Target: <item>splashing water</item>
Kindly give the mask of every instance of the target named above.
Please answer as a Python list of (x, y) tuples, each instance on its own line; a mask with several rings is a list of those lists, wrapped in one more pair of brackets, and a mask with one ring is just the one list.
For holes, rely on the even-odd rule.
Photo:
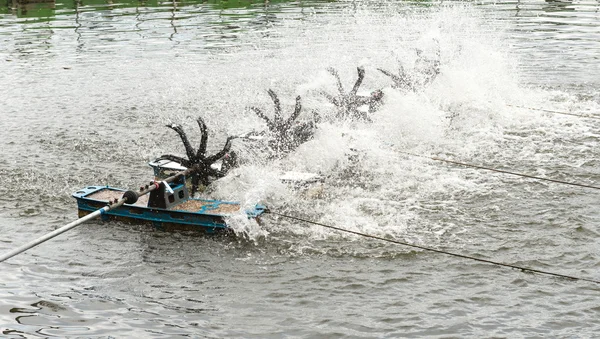
[[(249, 3), (247, 8), (226, 8), (235, 1), (205, 1), (92, 4), (57, 2), (51, 15), (32, 18), (0, 9), (0, 83), (4, 84), (0, 118), (3, 146), (0, 150), (0, 247), (6, 250), (74, 220), (76, 207), (70, 193), (90, 184), (134, 188), (152, 175), (146, 162), (162, 154), (184, 154), (180, 141), (164, 124), (182, 123), (195, 147), (199, 141), (195, 119), (201, 114), (209, 127), (209, 153), (222, 148), (227, 136), (266, 128), (249, 107), (262, 107), (267, 115), (274, 112), (266, 89), (276, 90), (285, 113), (292, 111), (297, 94), (302, 96), (302, 121), (322, 117), (314, 138), (283, 158), (269, 161), (260, 143), (236, 140), (233, 146), (243, 164), (209, 188), (210, 198), (241, 201), (245, 207), (261, 202), (275, 211), (388, 238), (504, 262), (593, 278), (598, 265), (597, 196), (589, 191), (443, 164), (405, 153), (434, 156), (592, 185), (600, 179), (596, 149), (600, 138), (598, 122), (521, 109), (514, 105), (590, 114), (599, 112), (597, 56), (600, 52), (597, 5), (586, 2), (478, 2), (318, 1)], [(80, 336), (191, 337), (489, 337), (524, 336), (593, 337), (599, 329), (596, 286), (530, 275), (408, 249), (267, 215), (258, 223), (241, 214), (227, 220), (239, 236), (229, 239), (157, 231), (145, 226), (89, 223), (4, 265), (0, 291), (1, 331), (22, 336)], [(336, 93), (336, 81), (326, 68), (336, 68), (346, 91), (350, 90), (360, 65), (367, 71), (361, 91), (384, 90), (383, 104), (372, 116), (373, 123), (335, 120), (336, 110), (321, 92)], [(396, 73), (401, 66), (423, 84), (427, 60), (434, 60), (439, 51), (440, 72), (432, 82), (415, 91), (394, 89), (392, 79), (377, 68)], [(282, 172), (319, 172), (322, 182), (298, 190), (279, 181)]]
[[(257, 50), (239, 52), (235, 64), (245, 67), (235, 72), (260, 69), (267, 63), (269, 68), (255, 74), (251, 88), (261, 87), (286, 88), (284, 104), (291, 108), (296, 93), (303, 96), (305, 117), (313, 110), (326, 117), (333, 115), (333, 108), (318, 93), (323, 90), (335, 91), (334, 79), (323, 70), (334, 62), (346, 87), (353, 82), (356, 66), (364, 66), (367, 70), (364, 88), (371, 90), (382, 88), (385, 94), (383, 107), (373, 114), (373, 124), (345, 121), (322, 123), (315, 138), (281, 161), (241, 170), (245, 175), (232, 177), (225, 183), (216, 183), (216, 192), (219, 197), (234, 196), (243, 201), (266, 201), (272, 209), (300, 213), (310, 219), (344, 226), (350, 229), (379, 235), (408, 236), (407, 232), (433, 231), (439, 234), (460, 234), (463, 230), (457, 225), (469, 221), (457, 202), (476, 200), (501, 184), (497, 179), (469, 171), (465, 174), (441, 166), (406, 157), (401, 151), (429, 155), (442, 155), (497, 165), (530, 157), (532, 153), (523, 153), (523, 145), (539, 143), (538, 138), (570, 138), (576, 129), (582, 128), (580, 121), (566, 130), (563, 121), (510, 108), (506, 104), (523, 103), (538, 107), (548, 107), (550, 102), (568, 94), (530, 88), (519, 81), (519, 59), (509, 46), (503, 27), (486, 25), (488, 19), (468, 5), (453, 5), (432, 11), (398, 15), (365, 8), (339, 18), (327, 17), (328, 23), (285, 23), (273, 30), (279, 35), (288, 37), (275, 55), (269, 47), (260, 45)], [(391, 81), (375, 69), (381, 66), (392, 70), (401, 64), (409, 68), (416, 64), (415, 49), (433, 55), (438, 43), (441, 57), (441, 72), (432, 84), (421, 91), (405, 92), (390, 88)], [(283, 170), (317, 172), (327, 177), (318, 198), (307, 198), (305, 194), (285, 189), (272, 181)], [(540, 135), (529, 135), (518, 143), (510, 144), (511, 135), (522, 129), (539, 131)], [(452, 222), (444, 222), (418, 212), (431, 209), (448, 214)], [(306, 237), (306, 232), (278, 221), (278, 225), (269, 230), (276, 233), (287, 227)], [(598, 104), (564, 98), (577, 105), (592, 107)], [(239, 187), (252, 187), (250, 196), (236, 193)], [(320, 238), (325, 231), (313, 229), (308, 235)], [(234, 85), (226, 90), (244, 92)], [(247, 100), (252, 103), (257, 99), (248, 94)]]
[[(261, 29), (238, 34), (235, 47), (218, 47), (211, 53), (196, 58), (185, 47), (194, 47), (192, 41), (181, 42), (166, 53), (172, 57), (165, 58), (163, 52), (151, 51), (135, 62), (115, 62), (103, 69), (84, 59), (74, 65), (74, 72), (57, 72), (64, 59), (29, 60), (37, 71), (56, 82), (52, 87), (18, 71), (21, 81), (35, 93), (24, 111), (19, 100), (9, 101), (6, 111), (19, 113), (8, 120), (12, 136), (25, 129), (14, 121), (31, 118), (50, 97), (59, 102), (48, 110), (49, 116), (28, 126), (26, 140), (35, 140), (46, 154), (65, 154), (64, 165), (75, 159), (87, 166), (95, 164), (88, 175), (69, 175), (82, 170), (81, 165), (54, 169), (57, 184), (46, 188), (51, 191), (69, 192), (100, 178), (103, 184), (134, 186), (148, 171), (142, 163), (163, 153), (182, 152), (179, 143), (162, 125), (169, 122), (183, 123), (188, 131), (194, 130), (194, 119), (201, 114), (211, 128), (211, 147), (218, 149), (225, 136), (265, 129), (261, 122), (247, 107), (272, 107), (265, 90), (272, 87), (279, 93), (285, 113), (291, 109), (296, 95), (302, 95), (303, 109), (299, 119), (309, 119), (315, 111), (324, 118), (314, 138), (280, 161), (266, 161), (260, 146), (240, 142), (234, 146), (246, 163), (225, 179), (216, 182), (210, 193), (216, 198), (241, 201), (246, 206), (264, 202), (271, 208), (300, 213), (312, 219), (343, 225), (355, 230), (397, 237), (417, 230), (455, 234), (457, 225), (467, 221), (456, 201), (472, 201), (501, 184), (498, 179), (468, 171), (458, 171), (407, 156), (400, 152), (447, 156), (495, 165), (516, 164), (556, 145), (543, 145), (544, 140), (569, 138), (583, 130), (593, 139), (598, 135), (580, 122), (570, 122), (507, 107), (507, 103), (540, 107), (592, 111), (600, 105), (557, 90), (542, 90), (522, 83), (519, 72), (520, 60), (507, 35), (509, 22), (500, 20), (501, 14), (482, 11), (470, 4), (439, 5), (433, 8), (405, 7), (383, 1), (382, 7), (363, 3), (355, 7), (331, 6), (328, 12), (273, 21)], [(320, 93), (335, 91), (335, 79), (325, 71), (329, 66), (338, 69), (344, 86), (349, 88), (355, 79), (357, 65), (367, 69), (363, 90), (384, 89), (384, 105), (372, 115), (373, 123), (334, 120), (334, 107)], [(419, 69), (418, 52), (430, 59), (439, 51), (441, 72), (430, 85), (412, 93), (391, 88), (392, 81), (376, 69)], [(313, 172), (326, 177), (315, 194), (294, 190), (280, 183), (278, 177), (284, 171)], [(35, 158), (26, 158), (22, 164), (37, 173), (25, 185), (15, 173), (19, 168), (5, 168), (2, 187), (42, 187), (49, 169), (37, 166)], [(260, 237), (288, 229), (306, 235), (297, 225), (277, 224), (250, 225), (244, 220), (239, 228)], [(90, 129), (76, 112), (85, 111), (90, 102), (81, 98), (94, 98), (95, 126)], [(117, 48), (142, 49), (144, 45), (106, 45), (119, 59), (128, 53), (116, 53)], [(432, 210), (448, 212), (449, 223), (422, 213)], [(98, 91), (92, 78), (113, 85)], [(122, 175), (110, 169), (128, 167), (134, 170)], [(538, 158), (534, 169), (550, 163)], [(123, 148), (117, 140), (134, 140)], [(322, 237), (321, 231), (314, 231), (311, 236)], [(18, 147), (25, 144), (13, 138)]]

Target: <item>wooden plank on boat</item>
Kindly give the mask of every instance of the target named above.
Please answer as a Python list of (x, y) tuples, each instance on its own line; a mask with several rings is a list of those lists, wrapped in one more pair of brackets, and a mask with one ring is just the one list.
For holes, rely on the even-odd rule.
[(241, 205), (234, 203), (227, 203), (212, 201), (193, 200), (189, 200), (185, 202), (175, 206), (170, 210), (198, 212), (201, 211), (206, 213), (217, 214), (229, 214), (239, 212), (241, 209)]
[[(123, 195), (124, 192), (119, 190), (114, 190), (107, 188), (97, 191), (86, 196), (86, 198), (91, 199), (102, 201), (111, 201), (115, 199), (120, 199)], [(146, 207), (148, 202), (148, 195), (145, 195), (138, 198), (137, 202), (132, 205)]]
[[(239, 212), (241, 208), (240, 204), (236, 203), (228, 203), (211, 200), (201, 200), (191, 199), (180, 204), (174, 206), (169, 209), (173, 211), (200, 212), (211, 214), (230, 214)], [(105, 188), (87, 195), (86, 198), (101, 201), (110, 201), (115, 199), (119, 199), (123, 196), (123, 191)], [(147, 207), (149, 197), (146, 195), (139, 198), (137, 202), (133, 206)]]

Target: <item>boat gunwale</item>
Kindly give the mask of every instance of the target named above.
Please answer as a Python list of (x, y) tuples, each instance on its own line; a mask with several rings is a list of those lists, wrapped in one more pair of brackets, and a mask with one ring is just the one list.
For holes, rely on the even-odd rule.
[[(120, 188), (113, 187), (106, 185), (108, 186), (88, 186), (73, 193), (72, 196), (78, 200), (83, 200), (104, 203), (108, 203), (108, 200), (101, 200), (88, 197), (90, 195), (105, 189), (120, 192), (126, 192), (127, 190)], [(203, 215), (218, 217), (229, 217), (237, 214), (236, 213), (218, 214), (208, 212), (211, 210), (203, 211), (178, 210), (155, 207), (142, 206), (131, 204), (125, 204), (120, 207), (134, 208), (138, 208), (146, 210), (151, 210), (162, 211), (172, 213), (184, 214)], [(208, 199), (190, 198), (186, 201), (193, 201), (223, 204), (230, 205), (239, 205), (240, 207), (238, 212), (242, 212), (248, 215), (249, 213), (255, 216), (258, 216), (261, 209), (254, 208), (253, 211), (247, 211), (242, 209), (242, 205), (240, 203), (213, 199)], [(92, 191), (85, 191), (86, 189)]]

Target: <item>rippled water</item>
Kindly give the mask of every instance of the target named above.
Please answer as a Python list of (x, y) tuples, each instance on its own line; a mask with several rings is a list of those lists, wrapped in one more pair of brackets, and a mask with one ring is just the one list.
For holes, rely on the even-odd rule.
[[(600, 117), (600, 3), (596, 1), (442, 2), (348, 1), (237, 1), (131, 2), (87, 1), (32, 3), (9, 2), (0, 6), (0, 122), (2, 146), (0, 153), (0, 250), (1, 254), (74, 220), (77, 214), (72, 192), (91, 183), (135, 188), (152, 174), (146, 162), (163, 153), (184, 153), (179, 141), (163, 124), (181, 122), (194, 139), (196, 116), (203, 115), (211, 131), (210, 148), (219, 149), (227, 136), (264, 128), (248, 107), (273, 108), (266, 90), (272, 88), (279, 94), (286, 114), (291, 112), (296, 94), (302, 96), (304, 120), (315, 110), (326, 118), (333, 113), (320, 91), (333, 93), (336, 84), (325, 68), (336, 67), (348, 89), (353, 84), (359, 64), (367, 69), (363, 90), (383, 89), (386, 101), (370, 123), (323, 121), (315, 138), (281, 161), (265, 162), (260, 150), (244, 142), (233, 145), (248, 163), (213, 185), (211, 197), (266, 204), (275, 211), (374, 235), (461, 254), (583, 278), (600, 280), (597, 191), (521, 178), (408, 156), (405, 152), (439, 157), (600, 187), (599, 121), (514, 107), (521, 106)], [(260, 223), (231, 219), (236, 238), (213, 238), (116, 223), (90, 222), (0, 264), (0, 328), (3, 337), (148, 337), (152, 338), (203, 337), (593, 337), (600, 329), (597, 284), (536, 275), (350, 235), (269, 215)], [(415, 63), (417, 47), (430, 56), (439, 46), (442, 74), (421, 93), (401, 93), (377, 68), (392, 70)], [(318, 172), (327, 176), (320, 195), (291, 190), (276, 179), (282, 170)]]

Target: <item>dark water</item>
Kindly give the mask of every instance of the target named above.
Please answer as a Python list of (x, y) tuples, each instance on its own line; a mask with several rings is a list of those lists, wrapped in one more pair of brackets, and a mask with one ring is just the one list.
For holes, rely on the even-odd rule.
[[(314, 139), (280, 161), (265, 163), (250, 143), (234, 144), (248, 163), (213, 185), (211, 197), (265, 204), (278, 212), (409, 243), (545, 271), (600, 280), (598, 190), (529, 180), (407, 156), (404, 152), (448, 158), (555, 179), (600, 186), (599, 121), (513, 107), (520, 106), (600, 116), (600, 5), (597, 1), (457, 2), (339, 1), (235, 1), (133, 2), (85, 1), (24, 3), (10, 1), (0, 4), (0, 136), (0, 252), (5, 252), (77, 219), (73, 191), (92, 183), (134, 188), (152, 175), (146, 162), (163, 153), (184, 153), (179, 141), (165, 123), (182, 123), (196, 141), (195, 117), (202, 115), (210, 128), (210, 150), (220, 148), (226, 136), (264, 128), (248, 107), (258, 106), (273, 114), (267, 88), (278, 92), (286, 115), (292, 112), (295, 95), (301, 95), (306, 119), (311, 111), (333, 114), (320, 91), (334, 92), (336, 84), (325, 68), (337, 67), (345, 86), (351, 87), (359, 64), (367, 69), (363, 90), (384, 89), (385, 103), (371, 123), (323, 122)], [(160, 232), (146, 226), (91, 222), (0, 264), (0, 329), (3, 337), (149, 338), (412, 337), (594, 337), (600, 329), (599, 285), (537, 275), (381, 242), (267, 215), (260, 224), (236, 217), (230, 221), (237, 238), (213, 238), (190, 234)], [(401, 93), (377, 68), (392, 70), (415, 63), (417, 48), (431, 56), (439, 45), (442, 73), (429, 87), (417, 93)], [(328, 176), (319, 195), (297, 192), (280, 183), (276, 175), (285, 170), (318, 172)]]

